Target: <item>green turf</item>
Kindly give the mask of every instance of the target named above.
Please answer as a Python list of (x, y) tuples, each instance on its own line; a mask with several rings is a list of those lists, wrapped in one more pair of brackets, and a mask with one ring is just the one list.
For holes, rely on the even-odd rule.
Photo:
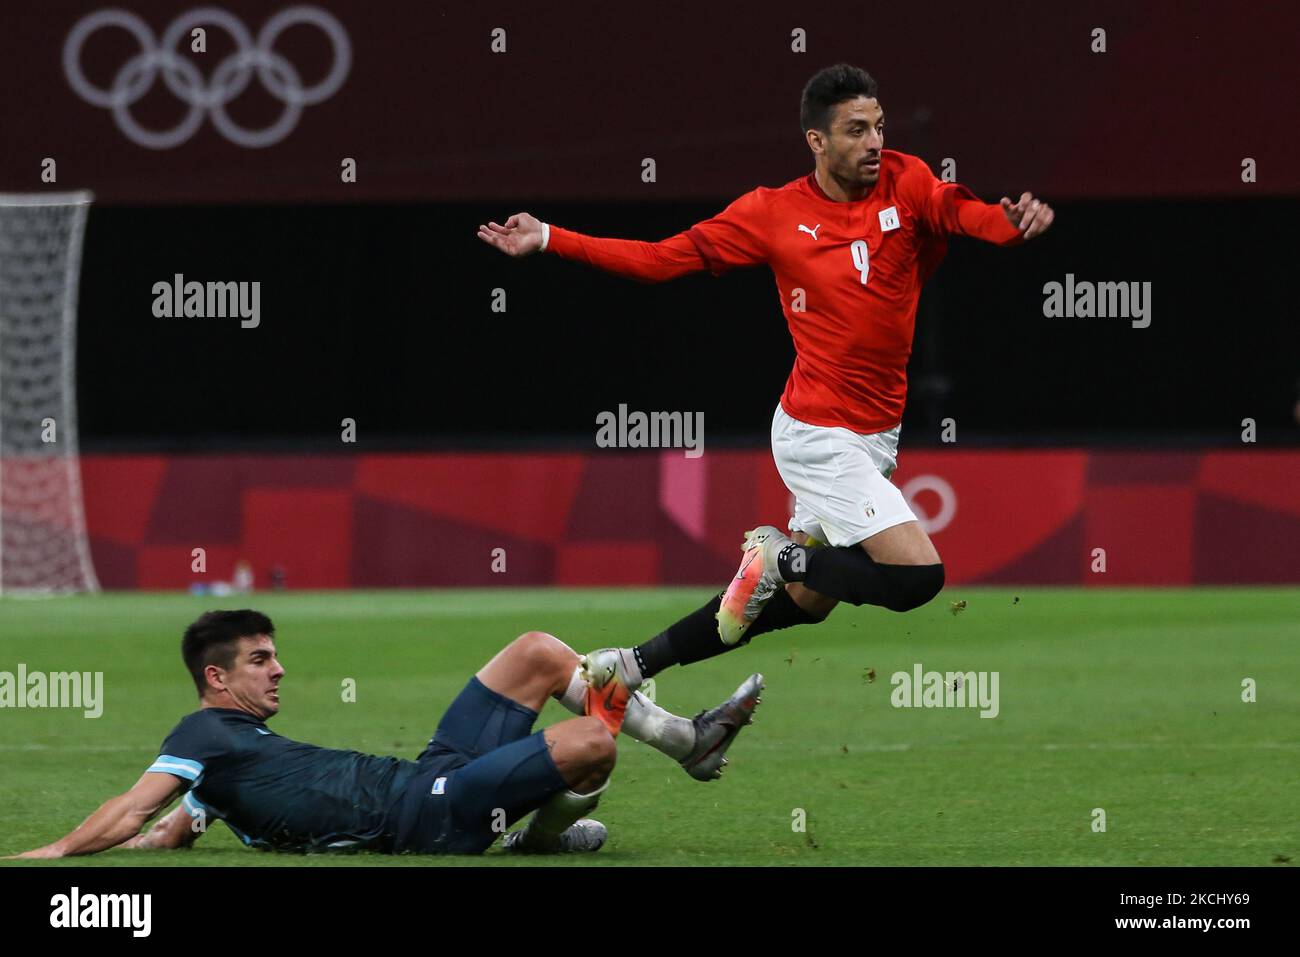
[[(652, 749), (623, 737), (614, 781), (599, 809), (611, 839), (597, 856), (540, 863), (664, 865), (1281, 865), (1300, 860), (1300, 825), (1295, 812), (1300, 772), (1300, 594), (1294, 589), (1148, 590), (951, 588), (930, 605), (906, 615), (843, 606), (825, 624), (764, 636), (736, 653), (658, 676), (658, 700), (687, 715), (722, 698), (750, 671), (763, 671), (768, 687), (755, 725), (739, 737), (725, 779), (700, 785)], [(276, 730), (318, 744), (414, 757), (460, 686), (496, 649), (525, 629), (552, 631), (580, 651), (645, 638), (703, 602), (707, 589), (548, 590), (259, 594), (250, 602), (275, 618), (286, 675)], [(98, 720), (59, 710), (0, 710), (0, 855), (23, 850), (60, 837), (106, 798), (129, 787), (153, 758), (165, 734), (196, 702), (178, 654), (179, 632), (198, 612), (233, 602), (161, 594), (116, 594), (45, 600), (0, 599), (0, 670), (104, 671), (106, 708)], [(221, 824), (188, 852), (117, 851), (55, 864), (429, 866), (534, 864), (493, 852), (474, 859), (275, 855), (244, 849)], [(982, 720), (974, 710), (893, 708), (890, 676), (918, 662), (928, 670), (1000, 672), (1000, 715)], [(1241, 701), (1246, 676), (1258, 682), (1257, 703)], [(341, 701), (343, 679), (356, 679), (357, 702)], [(1108, 815), (1105, 834), (1092, 831), (1094, 807)], [(807, 831), (792, 830), (796, 808), (806, 812)], [(542, 723), (568, 717), (552, 703)]]

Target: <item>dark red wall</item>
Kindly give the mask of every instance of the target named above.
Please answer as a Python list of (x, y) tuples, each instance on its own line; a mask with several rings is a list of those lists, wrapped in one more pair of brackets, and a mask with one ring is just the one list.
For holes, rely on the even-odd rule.
[[(60, 65), (64, 39), (83, 14), (114, 5), (139, 13), (158, 36), (177, 13), (202, 4), (155, 0), (7, 3), (0, 35), (0, 99), (5, 148), (0, 154), (0, 190), (40, 189), (40, 161), (49, 155), (59, 162), (59, 188), (93, 187), (102, 203), (275, 201), (460, 200), (504, 201), (717, 199), (788, 181), (811, 167), (797, 122), (800, 89), (815, 69), (844, 59), (867, 68), (881, 81), (891, 146), (921, 155), (937, 169), (944, 156), (957, 159), (957, 178), (983, 195), (1024, 188), (1054, 198), (1300, 194), (1293, 92), (1300, 87), (1295, 4), (1109, 0), (1084, 4), (989, 2), (864, 4), (856, 0), (798, 3), (465, 3), (321, 1), (346, 28), (353, 48), (352, 72), (334, 97), (306, 108), (293, 134), (276, 146), (255, 151), (232, 145), (206, 119), (192, 140), (158, 153), (126, 141), (107, 111), (74, 95)], [(328, 42), (309, 27), (294, 27), (275, 44), (310, 85), (331, 65)], [(119, 29), (91, 38), (84, 51), (85, 72), (102, 87), (139, 48)], [(184, 109), (159, 80), (132, 110), (144, 125), (163, 129), (183, 117)], [(246, 126), (267, 125), (284, 107), (254, 80), (229, 111)], [(253, 32), (290, 1), (228, 0), (220, 3)], [(233, 45), (210, 26), (208, 52), (195, 62), (208, 76)], [(658, 161), (658, 183), (640, 182), (640, 161), (649, 155)], [(340, 183), (341, 158), (358, 160), (358, 183)], [(1258, 160), (1258, 184), (1240, 183), (1242, 158)], [(1090, 33), (1097, 26), (1107, 30), (1108, 52), (1090, 53)], [(507, 53), (489, 52), (494, 27), (507, 29)], [(808, 53), (789, 51), (795, 27), (808, 31)]]

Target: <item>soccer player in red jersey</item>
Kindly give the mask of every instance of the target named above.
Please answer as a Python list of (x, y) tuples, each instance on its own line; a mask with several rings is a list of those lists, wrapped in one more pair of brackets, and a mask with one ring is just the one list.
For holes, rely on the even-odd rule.
[(640, 280), (661, 281), (705, 269), (718, 276), (730, 268), (765, 264), (772, 268), (796, 352), (795, 363), (773, 418), (772, 440), (775, 463), (796, 504), (789, 537), (770, 525), (746, 533), (742, 565), (725, 593), (640, 646), (594, 652), (592, 662), (630, 688), (671, 664), (687, 664), (722, 653), (761, 633), (823, 620), (839, 601), (907, 611), (930, 601), (944, 586), (944, 569), (937, 551), (889, 476), (894, 471), (919, 290), (946, 254), (948, 238), (958, 234), (1008, 247), (1036, 237), (1052, 225), (1053, 210), (1030, 193), (986, 205), (963, 186), (938, 180), (920, 158), (884, 148), (884, 118), (875, 80), (857, 67), (841, 64), (820, 70), (804, 87), (800, 123), (815, 160), (815, 171), (777, 188), (759, 187), (739, 197), (720, 214), (668, 239), (654, 243), (585, 236), (521, 213), (479, 228), (478, 237), (513, 257), (544, 251)]

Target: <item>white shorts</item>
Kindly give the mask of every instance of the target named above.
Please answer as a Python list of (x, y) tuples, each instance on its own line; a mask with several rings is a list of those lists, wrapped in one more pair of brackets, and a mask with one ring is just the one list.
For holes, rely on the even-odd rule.
[(782, 479), (795, 498), (794, 514), (788, 525), (792, 533), (801, 531), (831, 546), (852, 546), (894, 525), (917, 520), (898, 487), (888, 480), (895, 467), (900, 427), (873, 434), (857, 434), (845, 428), (815, 426), (794, 419), (778, 404), (773, 420), (771, 436), (774, 459)]

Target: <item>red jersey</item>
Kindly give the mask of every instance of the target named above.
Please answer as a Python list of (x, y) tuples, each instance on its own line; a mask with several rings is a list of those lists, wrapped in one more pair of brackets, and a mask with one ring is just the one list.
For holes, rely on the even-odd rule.
[(739, 197), (720, 214), (666, 240), (657, 243), (591, 237), (550, 225), (546, 251), (645, 281), (661, 281), (708, 268), (716, 276), (730, 268), (766, 264), (773, 269), (784, 315), (795, 345), (796, 359), (780, 402), (791, 417), (810, 424), (871, 433), (893, 428), (901, 421), (906, 395), (906, 368), (912, 348), (915, 317), (921, 286), (944, 258), (948, 235), (966, 235), (1003, 245), (1019, 243), (1022, 235), (996, 204), (984, 204), (963, 186), (938, 180), (919, 157), (883, 149), (878, 181), (865, 198), (847, 203), (830, 200), (810, 173), (779, 188), (759, 187)]

